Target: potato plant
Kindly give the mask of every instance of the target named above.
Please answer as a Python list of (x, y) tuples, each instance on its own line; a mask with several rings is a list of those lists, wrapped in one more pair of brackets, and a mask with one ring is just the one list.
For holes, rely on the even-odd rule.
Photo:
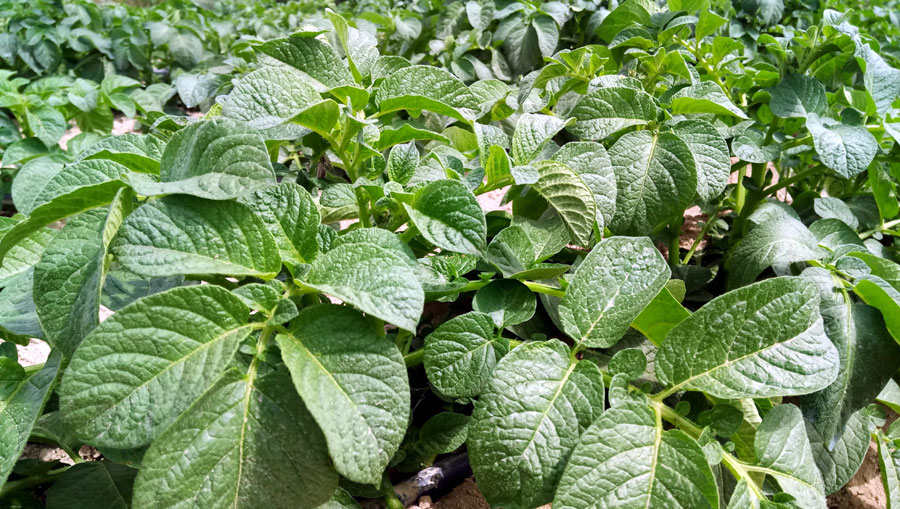
[[(900, 72), (866, 28), (894, 37), (870, 19), (832, 10), (808, 11), (767, 0), (714, 10), (708, 2), (627, 0), (604, 8), (559, 3), (498, 5), (474, 1), (416, 9), (397, 6), (322, 12), (327, 24), (248, 44), (255, 63), (198, 121), (155, 113), (145, 132), (103, 138), (71, 158), (18, 173), (11, 192), (18, 215), (0, 218), (0, 374), (0, 500), (52, 507), (352, 507), (374, 497), (393, 509), (404, 505), (391, 486), (448, 454), (466, 454), (478, 486), (492, 507), (826, 508), (826, 497), (849, 482), (875, 439), (888, 501), (900, 506), (900, 425), (886, 426), (887, 409), (900, 410), (900, 266), (897, 262), (900, 166)], [(54, 443), (72, 455), (83, 445), (95, 446), (104, 459), (68, 467), (18, 459), (28, 440)], [(42, 337), (53, 349), (45, 365), (22, 368), (10, 343)], [(446, 44), (427, 58), (414, 49), (439, 33)], [(486, 211), (478, 199), (497, 190), (506, 206)]]

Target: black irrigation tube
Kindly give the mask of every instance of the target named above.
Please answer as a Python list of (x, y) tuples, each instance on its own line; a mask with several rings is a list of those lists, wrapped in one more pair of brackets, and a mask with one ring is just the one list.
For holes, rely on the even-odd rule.
[[(416, 474), (393, 486), (394, 491), (405, 508), (414, 504), (423, 495), (443, 495), (462, 483), (467, 478), (473, 474), (469, 463), (467, 454), (461, 453), (442, 459), (431, 466), (421, 470)], [(387, 507), (381, 499), (370, 499), (362, 503), (363, 509), (381, 509)]]

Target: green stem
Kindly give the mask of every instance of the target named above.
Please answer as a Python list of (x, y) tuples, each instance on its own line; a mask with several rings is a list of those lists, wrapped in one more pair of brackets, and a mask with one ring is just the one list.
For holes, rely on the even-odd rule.
[(547, 285), (530, 281), (521, 281), (532, 291), (538, 293), (542, 293), (561, 298), (565, 295), (565, 291), (559, 288), (557, 288)]
[(71, 467), (67, 466), (52, 470), (45, 473), (36, 475), (13, 481), (5, 483), (0, 489), (0, 498), (12, 492), (54, 481), (63, 473)]
[(737, 186), (735, 192), (735, 203), (734, 210), (739, 216), (742, 211), (746, 200), (747, 188), (743, 184), (743, 180), (746, 175), (746, 166), (742, 166), (738, 171)]
[(389, 486), (385, 491), (383, 496), (383, 500), (387, 509), (404, 509), (404, 506), (394, 491), (392, 487)]
[(25, 370), (26, 375), (29, 375), (36, 372), (41, 370), (46, 365), (43, 363), (39, 363), (41, 364), (36, 364), (24, 367), (24, 372)]
[(697, 238), (693, 242), (689, 250), (686, 254), (682, 262), (683, 265), (687, 265), (690, 261), (695, 252), (699, 246), (700, 242), (705, 238), (718, 218), (718, 208), (707, 220)]
[(822, 170), (820, 166), (816, 166), (805, 170), (789, 178), (783, 179), (776, 183), (764, 189), (762, 193), (766, 196), (771, 196), (781, 189), (788, 187), (813, 175), (820, 173)]
[(879, 232), (885, 233), (892, 228), (896, 226), (900, 225), (900, 219), (896, 219), (882, 224), (881, 226), (872, 230), (867, 231), (860, 234), (860, 238), (864, 240)]
[(405, 231), (401, 232), (398, 238), (405, 243), (407, 243), (413, 239), (418, 233), (417, 229), (414, 225), (410, 224)]

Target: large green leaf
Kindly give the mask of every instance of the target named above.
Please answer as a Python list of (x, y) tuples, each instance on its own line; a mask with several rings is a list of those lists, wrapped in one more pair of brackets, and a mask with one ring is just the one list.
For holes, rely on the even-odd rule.
[(120, 135), (107, 137), (92, 145), (79, 155), (80, 160), (97, 159), (104, 159), (113, 161), (122, 165), (133, 171), (144, 173), (158, 174), (160, 170), (160, 164), (166, 141), (154, 135), (143, 135), (127, 133)]
[(800, 410), (795, 406), (788, 404), (775, 406), (766, 414), (756, 433), (754, 448), (758, 464), (765, 469), (765, 473), (776, 481), (783, 491), (793, 496), (799, 506), (806, 508), (826, 508), (823, 480), (814, 460), (813, 453)]
[(468, 443), (470, 462), (483, 493), (491, 504), (513, 508), (531, 508), (550, 502), (569, 455), (582, 433), (603, 410), (604, 390), (602, 374), (596, 364), (571, 358), (567, 347), (556, 339), (544, 342), (528, 343), (517, 347), (498, 363), (490, 386), (476, 403)]
[(690, 149), (697, 175), (697, 193), (701, 199), (710, 202), (716, 200), (724, 190), (731, 173), (731, 159), (726, 141), (714, 126), (707, 121), (698, 119), (680, 122), (673, 126), (673, 133), (688, 145)]
[(3, 381), (3, 392), (0, 398), (0, 485), (4, 485), (20, 456), (35, 424), (42, 411), (57, 377), (62, 356), (58, 353), (52, 353), (43, 368), (30, 376), (19, 379)]
[(649, 234), (659, 224), (670, 219), (676, 214), (680, 215), (696, 194), (697, 184), (697, 174), (690, 148), (682, 139), (671, 133), (653, 133), (649, 131), (639, 131), (624, 134), (608, 151), (615, 172), (617, 185), (617, 203), (615, 216), (608, 227), (617, 234)]
[(870, 46), (868, 42), (864, 43), (857, 42), (857, 50), (855, 54), (856, 59), (863, 71), (863, 84), (874, 102), (878, 112), (888, 111), (900, 93), (900, 71), (885, 61), (877, 51)]
[(564, 331), (575, 340), (588, 346), (607, 348), (618, 342), (627, 331), (630, 324), (664, 287), (671, 273), (667, 263), (648, 237), (617, 237), (606, 238), (596, 246), (578, 267), (559, 305), (559, 315)]
[(317, 257), (302, 284), (338, 298), (366, 313), (410, 331), (415, 330), (424, 305), (424, 293), (416, 275), (417, 262), (414, 256), (391, 232), (379, 229), (366, 229), (354, 231), (337, 238), (330, 250)]
[(32, 338), (43, 339), (43, 331), (37, 315), (33, 298), (33, 270), (29, 269), (10, 280), (0, 293), (0, 327), (12, 333)]
[(275, 183), (275, 175), (263, 139), (259, 132), (242, 122), (220, 117), (193, 124), (177, 132), (168, 142), (160, 163), (159, 183), (142, 174), (131, 174), (128, 179), (137, 193), (142, 195), (185, 194), (216, 200), (232, 199), (244, 193), (267, 187)]
[(819, 309), (819, 296), (816, 286), (804, 278), (780, 277), (760, 282), (724, 294), (712, 300), (672, 329), (660, 348), (656, 358), (656, 373), (660, 381), (675, 388), (703, 391), (717, 397), (733, 399), (809, 394), (829, 386), (836, 378), (839, 368), (839, 357), (835, 347), (826, 335)]
[(475, 397), (481, 394), (491, 379), (495, 367), (499, 359), (507, 353), (509, 348), (508, 341), (495, 332), (495, 325), (490, 315), (475, 311), (449, 319), (426, 337), (424, 349), (424, 365), (429, 382), (443, 395), (455, 398)]
[(66, 470), (47, 492), (46, 508), (51, 509), (89, 509), (99, 507), (111, 509), (126, 509), (131, 508), (133, 483), (138, 472), (136, 469), (108, 460), (79, 463)]
[(879, 311), (865, 304), (852, 302), (849, 296), (834, 288), (832, 277), (825, 269), (809, 268), (802, 275), (813, 277), (821, 287), (820, 311), (823, 316), (826, 334), (836, 347), (840, 358), (840, 368), (837, 379), (826, 389), (801, 398), (800, 405), (806, 418), (826, 440), (826, 445), (830, 450), (840, 438), (850, 417), (872, 402), (900, 365), (900, 347), (887, 332)]
[(376, 99), (382, 112), (389, 112), (399, 110), (427, 110), (465, 121), (472, 121), (479, 108), (479, 103), (477, 98), (464, 83), (447, 71), (436, 67), (428, 66), (410, 66), (396, 71), (383, 81), (376, 94)]
[(592, 192), (581, 177), (565, 164), (552, 160), (539, 161), (534, 166), (539, 174), (538, 181), (532, 185), (533, 189), (548, 202), (550, 206), (559, 214), (569, 231), (573, 240), (583, 246), (588, 246), (596, 219), (596, 206)]
[(865, 409), (851, 415), (839, 439), (835, 443), (818, 431), (818, 423), (811, 423), (806, 419), (806, 431), (809, 438), (816, 464), (823, 478), (826, 495), (838, 491), (852, 479), (862, 464), (869, 448), (870, 437), (869, 432), (869, 419)]
[[(33, 267), (40, 259), (47, 245), (51, 243), (57, 231), (47, 228), (39, 228), (17, 241), (10, 249), (3, 258), (0, 268), (0, 287), (4, 287)], [(6, 217), (0, 217), (0, 232), (5, 234), (20, 225), (22, 221)]]
[(124, 222), (110, 248), (116, 260), (129, 270), (143, 276), (165, 276), (185, 274), (204, 274), (249, 275), (272, 279), (279, 271), (281, 264), (276, 244), (266, 225), (247, 206), (231, 201), (214, 201), (185, 196), (168, 196), (148, 203), (135, 210)]
[(319, 250), (317, 237), (320, 215), (312, 196), (299, 185), (289, 182), (283, 182), (274, 186), (242, 196), (241, 200), (260, 218), (274, 238), (282, 260), (293, 264), (310, 263), (315, 259)]
[(810, 114), (822, 115), (825, 111), (827, 106), (827, 100), (824, 86), (815, 78), (805, 75), (790, 74), (769, 91), (771, 95), (769, 106), (774, 115), (784, 118), (805, 118)]
[(628, 127), (639, 125), (644, 125), (651, 121), (655, 121), (659, 115), (660, 110), (653, 98), (644, 91), (623, 87), (603, 87), (590, 92), (581, 98), (570, 113), (577, 121), (566, 129), (584, 140), (602, 140), (608, 136)]
[(107, 267), (107, 250), (110, 242), (132, 207), (132, 195), (130, 190), (122, 190), (109, 208), (88, 211), (69, 220), (63, 229), (46, 248), (34, 272), (34, 303), (46, 338), (52, 346), (61, 350), (67, 357), (71, 357), (79, 343), (99, 322), (100, 295), (104, 283)]
[(106, 160), (86, 160), (66, 166), (47, 180), (40, 192), (36, 194), (31, 206), (31, 212), (53, 201), (57, 198), (66, 196), (82, 189), (88, 189), (93, 186), (97, 186), (118, 181), (128, 170), (125, 166), (115, 162)]
[(641, 402), (627, 401), (604, 412), (584, 434), (570, 457), (555, 497), (552, 507), (580, 509), (608, 507), (627, 508), (707, 508), (714, 509), (718, 507), (718, 491), (715, 479), (699, 444), (680, 430), (663, 430), (662, 420), (656, 412)]
[(553, 159), (567, 165), (578, 174), (593, 194), (597, 215), (597, 220), (600, 226), (606, 226), (612, 219), (616, 209), (616, 177), (606, 149), (601, 144), (592, 142), (571, 142), (564, 145), (553, 155)]
[(823, 164), (845, 178), (851, 178), (865, 171), (874, 158), (878, 150), (878, 144), (873, 135), (869, 133), (865, 126), (843, 124), (835, 120), (810, 113), (807, 117), (806, 125), (812, 137), (815, 150)]
[(289, 37), (269, 40), (257, 47), (260, 51), (301, 71), (314, 80), (311, 84), (317, 89), (321, 91), (345, 85), (350, 85), (354, 82), (351, 74), (331, 47), (314, 37), (316, 33), (300, 33)]
[(150, 443), (203, 393), (231, 361), (239, 344), (253, 329), (248, 323), (249, 311), (240, 299), (221, 287), (209, 284), (176, 288), (141, 299), (125, 307), (100, 324), (82, 341), (67, 370), (60, 391), (60, 406), (68, 424), (77, 436), (91, 444), (116, 448), (136, 448)]
[(299, 397), (291, 388), (289, 375), (283, 366), (272, 368), (263, 366), (258, 374), (254, 367), (248, 375), (230, 370), (162, 434), (144, 455), (135, 488), (134, 501), (136, 507), (212, 507), (251, 508), (265, 506), (280, 508), (296, 507), (301, 499), (305, 506), (314, 507), (328, 500), (337, 487), (337, 475), (330, 464), (322, 433)]
[(825, 256), (826, 251), (818, 246), (819, 242), (804, 224), (797, 219), (784, 215), (780, 215), (751, 226), (747, 234), (734, 249), (727, 260), (726, 267), (729, 271), (728, 288), (737, 288), (752, 282), (768, 267), (774, 265), (817, 260)]
[(433, 182), (417, 192), (412, 202), (404, 206), (413, 224), (428, 241), (445, 250), (466, 254), (479, 255), (485, 250), (487, 229), (484, 213), (472, 191), (459, 181), (446, 179)]
[(222, 104), (222, 115), (249, 123), (253, 127), (263, 129), (283, 124), (302, 110), (322, 99), (320, 93), (305, 81), (304, 74), (289, 67), (281, 67), (267, 66), (249, 73), (237, 80), (233, 89)]
[(352, 481), (368, 484), (378, 484), (389, 461), (399, 447), (406, 430), (410, 409), (410, 390), (403, 358), (396, 346), (381, 334), (359, 313), (347, 307), (324, 304), (304, 309), (292, 323), (291, 331), (277, 337), (283, 358), (291, 373), (295, 387), (324, 434), (330, 454), (338, 471)]

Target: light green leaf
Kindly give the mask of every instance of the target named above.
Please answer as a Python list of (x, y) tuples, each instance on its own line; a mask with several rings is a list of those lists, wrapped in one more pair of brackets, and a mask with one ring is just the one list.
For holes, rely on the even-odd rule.
[(285, 181), (277, 185), (245, 195), (241, 199), (262, 221), (274, 238), (282, 260), (291, 264), (312, 263), (319, 251), (317, 236), (320, 219), (319, 212), (310, 193), (295, 183)]
[(490, 315), (497, 327), (502, 328), (525, 322), (532, 318), (536, 310), (536, 299), (534, 294), (522, 283), (518, 281), (505, 279), (493, 281), (476, 292), (472, 304), (474, 310)]
[(729, 399), (757, 398), (809, 394), (829, 386), (836, 378), (839, 367), (838, 352), (826, 335), (819, 310), (818, 291), (813, 283), (801, 278), (782, 277), (767, 280), (728, 292), (712, 300), (672, 329), (660, 347), (656, 360), (656, 373), (661, 383), (674, 386), (670, 391), (678, 389), (699, 390), (717, 397)]
[(382, 473), (403, 439), (410, 413), (410, 390), (403, 358), (396, 346), (370, 325), (362, 315), (350, 308), (326, 304), (304, 309), (292, 324), (291, 332), (276, 337), (296, 388), (324, 434), (330, 454), (338, 471), (352, 481), (368, 484), (380, 484)]
[(646, 26), (651, 26), (651, 10), (655, 11), (655, 5), (650, 2), (642, 0), (627, 0), (620, 4), (607, 15), (602, 21), (595, 32), (607, 43), (611, 42), (614, 38), (621, 30), (634, 24)]
[(231, 201), (215, 201), (175, 195), (152, 201), (136, 209), (124, 222), (110, 248), (116, 260), (129, 270), (139, 275), (152, 277), (186, 274), (204, 274), (249, 275), (270, 279), (279, 273), (281, 263), (276, 244), (266, 225), (247, 206)]
[(886, 328), (895, 340), (900, 344), (900, 292), (884, 280), (876, 276), (868, 275), (857, 280), (853, 290), (865, 303), (879, 310), (884, 320)]
[(397, 182), (404, 185), (408, 183), (414, 174), (419, 162), (419, 153), (414, 142), (410, 142), (402, 145), (395, 145), (391, 150), (387, 162), (387, 172), (390, 180)]
[(661, 418), (644, 403), (627, 401), (604, 412), (584, 434), (570, 457), (555, 497), (552, 507), (580, 509), (607, 507), (634, 508), (664, 507), (689, 509), (718, 507), (718, 491), (715, 479), (699, 444), (680, 430), (663, 430)]
[(11, 381), (9, 392), (5, 391), (0, 400), (0, 485), (4, 485), (20, 456), (29, 438), (31, 431), (42, 412), (57, 378), (62, 355), (57, 352), (51, 354), (43, 368), (25, 379)]
[(845, 178), (851, 178), (865, 171), (874, 158), (878, 150), (877, 142), (864, 126), (843, 124), (833, 119), (821, 117), (815, 114), (809, 114), (806, 124), (809, 131), (812, 136), (815, 149), (823, 164)]
[(716, 200), (724, 191), (731, 173), (731, 159), (726, 141), (714, 126), (705, 120), (696, 119), (681, 122), (673, 126), (673, 133), (688, 145), (690, 149), (697, 175), (697, 193), (701, 199), (710, 202)]
[(516, 348), (498, 363), (489, 387), (476, 403), (468, 443), (470, 462), (481, 489), (490, 504), (511, 508), (532, 508), (551, 501), (567, 459), (582, 433), (604, 410), (604, 388), (602, 374), (595, 363), (572, 359), (566, 346), (557, 339), (544, 342), (527, 343)]
[(670, 330), (692, 314), (673, 297), (668, 288), (664, 287), (631, 323), (631, 327), (642, 333), (653, 345), (660, 346)]
[(239, 343), (253, 330), (248, 322), (249, 311), (239, 298), (220, 287), (212, 285), (197, 285), (177, 288), (141, 299), (123, 308), (96, 327), (82, 342), (69, 365), (60, 390), (60, 408), (73, 432), (85, 442), (115, 448), (136, 448), (150, 443), (201, 395), (219, 376), (232, 359)]
[[(51, 243), (58, 231), (47, 228), (39, 228), (17, 241), (6, 254), (0, 267), (0, 288), (9, 285), (12, 281), (26, 272), (38, 262), (47, 245)], [(8, 217), (0, 217), (0, 232), (6, 234), (25, 223)]]
[(567, 165), (578, 174), (593, 194), (597, 213), (597, 221), (603, 227), (612, 220), (616, 207), (616, 177), (610, 160), (606, 150), (601, 144), (592, 142), (571, 142), (566, 144), (555, 153), (552, 159)]
[(759, 274), (768, 267), (777, 264), (785, 264), (819, 259), (825, 256), (826, 252), (818, 246), (819, 242), (803, 223), (791, 217), (779, 216), (761, 222), (753, 226), (729, 256), (726, 267), (729, 271), (728, 288), (738, 288), (754, 281)]
[(481, 312), (473, 311), (447, 320), (426, 337), (424, 349), (424, 365), (429, 381), (439, 393), (451, 398), (472, 398), (481, 394), (491, 379), (496, 363), (509, 351), (508, 341), (495, 332), (495, 325), (491, 316)]
[(67, 162), (65, 157), (46, 156), (30, 160), (20, 167), (11, 186), (11, 193), (17, 211), (28, 216), (33, 209), (34, 201), (54, 175), (60, 172)]
[(781, 118), (806, 118), (809, 114), (823, 115), (827, 107), (827, 100), (824, 86), (817, 80), (811, 76), (794, 74), (789, 74), (777, 85), (769, 90), (771, 97), (769, 104), (772, 113)]
[(548, 115), (527, 113), (519, 117), (513, 136), (511, 153), (514, 165), (527, 165), (538, 155), (546, 144), (560, 131), (567, 125), (568, 121), (557, 117)]
[(280, 508), (295, 507), (300, 499), (306, 505), (313, 507), (328, 500), (337, 487), (338, 476), (330, 464), (322, 433), (296, 392), (291, 389), (287, 370), (280, 366), (274, 369), (263, 367), (258, 375), (254, 368), (247, 375), (230, 370), (171, 425), (153, 444), (144, 456), (135, 487), (134, 504), (138, 507), (161, 506), (175, 508), (203, 506), (214, 507), (247, 508), (265, 506)]
[(128, 133), (120, 135), (107, 137), (92, 145), (79, 155), (79, 160), (102, 159), (110, 160), (118, 163), (133, 171), (152, 174), (159, 174), (160, 161), (165, 147), (165, 141), (154, 135), (143, 135)]
[(275, 175), (263, 139), (256, 130), (241, 122), (220, 117), (193, 124), (177, 132), (167, 144), (160, 163), (160, 181), (156, 182), (141, 174), (131, 174), (128, 179), (137, 193), (142, 195), (185, 194), (216, 200), (232, 199), (241, 194), (267, 187), (275, 183)]
[(671, 105), (673, 114), (686, 114), (709, 113), (736, 117), (742, 119), (748, 119), (747, 115), (730, 100), (719, 84), (713, 81), (705, 81), (681, 89), (672, 96)]
[(570, 242), (570, 236), (566, 227), (556, 210), (548, 209), (537, 219), (532, 219), (522, 216), (514, 216), (511, 225), (519, 227), (523, 229), (532, 246), (533, 258), (534, 262), (541, 262), (560, 252)]
[(664, 287), (671, 273), (667, 264), (649, 238), (611, 237), (602, 241), (592, 250), (578, 267), (559, 306), (559, 315), (564, 331), (575, 340), (588, 346), (606, 348), (614, 345), (627, 331), (630, 324)]
[(88, 211), (69, 220), (63, 229), (46, 248), (34, 271), (34, 303), (46, 338), (51, 345), (71, 357), (79, 343), (99, 322), (100, 296), (108, 267), (107, 252), (109, 244), (124, 219), (131, 210), (133, 197), (129, 189), (120, 192), (110, 208)]
[(534, 166), (540, 175), (538, 181), (532, 185), (533, 189), (548, 202), (550, 206), (559, 214), (569, 231), (574, 241), (583, 246), (588, 246), (596, 219), (596, 207), (592, 193), (582, 178), (566, 165), (557, 161), (549, 160), (539, 161)]
[(863, 71), (863, 82), (879, 112), (883, 113), (891, 109), (892, 104), (897, 98), (900, 93), (900, 71), (889, 64), (867, 43), (857, 43), (856, 59)]
[(468, 122), (473, 120), (479, 108), (478, 98), (460, 80), (445, 70), (430, 66), (410, 66), (397, 71), (383, 81), (375, 96), (382, 113), (400, 110), (427, 110)]
[(471, 190), (462, 182), (447, 179), (433, 182), (417, 192), (411, 204), (403, 204), (413, 224), (429, 242), (443, 249), (464, 254), (480, 255), (485, 250), (487, 229), (484, 213)]
[(338, 298), (364, 312), (410, 331), (415, 330), (424, 305), (424, 293), (416, 275), (416, 261), (411, 252), (389, 231), (377, 229), (355, 230), (336, 239), (330, 250), (317, 257), (302, 284)]
[(825, 219), (832, 218), (837, 219), (843, 222), (852, 229), (857, 229), (859, 225), (859, 221), (850, 208), (839, 198), (827, 197), (819, 197), (814, 199), (813, 207), (816, 214)]
[(690, 148), (682, 139), (671, 133), (652, 133), (648, 131), (639, 131), (624, 134), (610, 149), (609, 156), (615, 172), (617, 185), (617, 203), (615, 216), (608, 227), (617, 234), (649, 234), (659, 224), (670, 219), (676, 214), (680, 215), (696, 194), (697, 184), (697, 174), (693, 161), (693, 155)]
[[(113, 161), (101, 160), (86, 160), (66, 166), (47, 181), (39, 193), (37, 193), (32, 204), (32, 211), (55, 200), (56, 198), (72, 194), (81, 189), (101, 185), (105, 183), (112, 184), (116, 182), (128, 171), (126, 167)], [(118, 182), (118, 186), (123, 188), (124, 183)]]
[(222, 104), (222, 116), (242, 121), (258, 129), (265, 129), (283, 124), (299, 112), (322, 99), (320, 93), (305, 81), (306, 75), (289, 67), (275, 67), (269, 66), (253, 71), (236, 80), (234, 87)]
[(877, 441), (879, 468), (881, 472), (881, 477), (885, 493), (887, 497), (887, 507), (892, 508), (896, 506), (900, 501), (900, 453), (887, 437), (879, 433)]
[(623, 87), (604, 87), (591, 91), (580, 99), (570, 113), (576, 120), (575, 124), (568, 126), (567, 130), (585, 140), (597, 141), (628, 127), (646, 124), (651, 121), (655, 121), (659, 115), (660, 110), (652, 96), (641, 90)]
[(300, 33), (289, 37), (269, 40), (257, 47), (260, 51), (303, 72), (313, 80), (311, 84), (320, 91), (354, 83), (352, 75), (332, 48), (314, 37), (315, 33)]

